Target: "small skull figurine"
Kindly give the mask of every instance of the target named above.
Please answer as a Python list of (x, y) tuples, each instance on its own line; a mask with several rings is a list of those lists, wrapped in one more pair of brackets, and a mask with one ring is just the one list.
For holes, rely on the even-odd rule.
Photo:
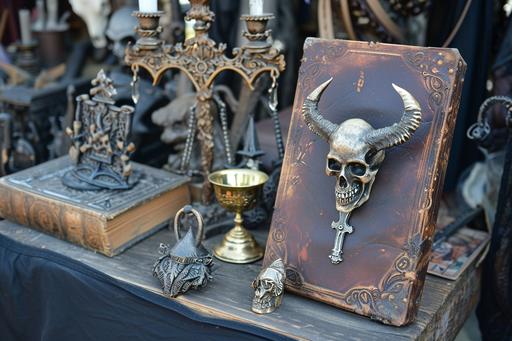
[[(203, 219), (199, 212), (188, 205), (177, 212), (174, 222), (174, 231), (178, 242), (171, 250), (168, 245), (160, 244), (160, 253), (164, 255), (158, 259), (153, 267), (153, 275), (158, 278), (165, 293), (172, 297), (175, 297), (186, 292), (190, 289), (198, 289), (206, 286), (208, 282), (212, 280), (212, 274), (213, 259), (211, 254), (201, 244), (203, 236)], [(180, 240), (179, 231), (179, 222), (181, 217), (186, 214), (192, 214), (196, 219), (198, 223), (198, 229), (195, 239), (191, 227), (184, 237)]]
[(331, 82), (331, 78), (311, 92), (304, 102), (302, 112), (304, 119), (310, 130), (328, 142), (330, 147), (326, 162), (326, 175), (336, 177), (335, 193), (336, 201), (336, 208), (339, 213), (339, 221), (332, 223), (331, 227), (337, 231), (334, 246), (329, 257), (334, 265), (342, 261), (342, 252), (344, 236), (353, 232), (353, 227), (348, 224), (349, 217), (353, 210), (364, 204), (369, 198), (376, 175), (385, 156), (385, 149), (402, 144), (409, 140), (421, 123), (421, 109), (414, 97), (407, 91), (393, 84), (395, 90), (402, 99), (405, 108), (401, 120), (391, 126), (378, 129), (374, 129), (369, 123), (361, 119), (349, 119), (338, 125), (329, 121), (322, 116), (318, 109), (318, 103), (323, 92)]
[(255, 293), (252, 304), (252, 311), (259, 314), (265, 314), (270, 313), (280, 306), (284, 290), (285, 274), (284, 262), (279, 258), (273, 262), (270, 266), (262, 270), (252, 284), (253, 289), (255, 289)]

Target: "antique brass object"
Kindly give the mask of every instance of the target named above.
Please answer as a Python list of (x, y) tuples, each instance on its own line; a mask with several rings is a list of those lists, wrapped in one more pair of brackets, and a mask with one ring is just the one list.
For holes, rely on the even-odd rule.
[(72, 144), (69, 150), (69, 156), (76, 166), (61, 179), (65, 185), (78, 190), (121, 189), (130, 189), (138, 180), (139, 174), (134, 173), (130, 161), (131, 154), (135, 151), (135, 145), (127, 141), (131, 128), (131, 118), (135, 108), (125, 105), (117, 108), (113, 99), (117, 92), (111, 79), (107, 77), (102, 69), (91, 83), (94, 87), (89, 91), (92, 98), (88, 95), (77, 96), (77, 104), (75, 116), (72, 126), (67, 128), (66, 132), (71, 138)]
[[(261, 74), (268, 73), (272, 81), (269, 92), (276, 100), (277, 79), (285, 67), (284, 56), (276, 49), (272, 47), (270, 32), (267, 28), (267, 23), (274, 15), (245, 15), (240, 18), (246, 22), (247, 31), (243, 35), (250, 41), (233, 51), (233, 58), (226, 57), (226, 44), (218, 44), (209, 37), (208, 32), (216, 15), (209, 9), (209, 0), (190, 0), (191, 7), (186, 16), (186, 20), (194, 20), (195, 35), (181, 44), (167, 45), (158, 37), (163, 28), (158, 24), (163, 12), (148, 13), (134, 12), (139, 24), (137, 31), (140, 37), (136, 44), (127, 46), (125, 62), (130, 65), (134, 76), (133, 85), (134, 101), (140, 96), (137, 89), (139, 68), (144, 68), (151, 76), (155, 85), (168, 69), (179, 69), (190, 78), (196, 92), (196, 102), (193, 118), (194, 128), (187, 138), (187, 145), (197, 137), (201, 147), (201, 172), (204, 177), (202, 199), (204, 204), (210, 203), (212, 193), (208, 177), (213, 168), (215, 144), (214, 133), (215, 104), (213, 89), (214, 81), (221, 72), (228, 70), (238, 73), (250, 89), (254, 91), (254, 84)], [(278, 124), (276, 130), (276, 140), (282, 151), (282, 141), (278, 138), (281, 134)], [(224, 141), (226, 152), (229, 148), (229, 137)]]
[(378, 129), (374, 129), (369, 123), (361, 119), (349, 119), (339, 124), (334, 124), (323, 117), (318, 110), (318, 103), (322, 94), (333, 79), (331, 78), (313, 90), (304, 102), (302, 112), (304, 119), (310, 130), (327, 141), (330, 147), (326, 162), (326, 175), (336, 177), (335, 193), (336, 197), (336, 208), (339, 213), (339, 221), (331, 223), (331, 228), (337, 230), (333, 249), (329, 257), (334, 265), (342, 261), (343, 246), (345, 234), (353, 233), (353, 228), (348, 222), (352, 211), (365, 203), (368, 199), (377, 173), (385, 157), (385, 149), (407, 142), (419, 126), (421, 121), (421, 109), (418, 103), (410, 93), (394, 84), (393, 87), (401, 98), (405, 108), (401, 120), (391, 126)]
[[(159, 252), (164, 255), (155, 262), (153, 269), (153, 275), (159, 279), (164, 293), (172, 297), (175, 297), (186, 292), (190, 289), (198, 289), (206, 286), (208, 282), (212, 280), (212, 272), (213, 260), (211, 255), (202, 245), (204, 225), (202, 217), (198, 211), (187, 205), (178, 211), (174, 220), (174, 230), (177, 242), (171, 250), (168, 244), (161, 244)], [(197, 222), (197, 230), (195, 238), (191, 226), (185, 236), (181, 239), (179, 234), (180, 224), (180, 219), (187, 215), (193, 216)]]
[(243, 225), (242, 213), (254, 207), (259, 199), (263, 185), (268, 180), (268, 176), (264, 173), (260, 171), (249, 169), (228, 169), (215, 172), (209, 175), (209, 180), (213, 185), (215, 195), (220, 205), (226, 209), (235, 213), (235, 225), (225, 236), (221, 244), (214, 248), (214, 256), (223, 261), (233, 263), (250, 263), (263, 258), (263, 250), (257, 243), (249, 231), (247, 231)]
[(280, 258), (276, 260), (266, 268), (262, 269), (257, 278), (253, 281), (251, 285), (255, 292), (251, 308), (253, 312), (260, 314), (267, 314), (276, 310), (281, 304), (284, 291), (284, 285), (286, 277), (286, 274), (283, 260)]

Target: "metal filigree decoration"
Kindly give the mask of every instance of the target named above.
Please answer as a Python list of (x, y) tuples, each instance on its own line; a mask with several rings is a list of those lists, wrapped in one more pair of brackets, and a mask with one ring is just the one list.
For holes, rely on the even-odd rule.
[(275, 311), (281, 304), (284, 291), (284, 286), (286, 275), (283, 260), (280, 258), (272, 262), (267, 268), (263, 268), (252, 284), (252, 288), (256, 291), (252, 302), (252, 311), (259, 314), (266, 314)]
[(195, 123), (197, 138), (201, 146), (201, 170), (204, 178), (202, 203), (209, 203), (212, 196), (211, 186), (207, 180), (212, 168), (214, 157), (214, 116), (213, 82), (222, 71), (231, 70), (239, 74), (246, 82), (250, 89), (254, 89), (254, 82), (262, 73), (269, 73), (272, 80), (272, 87), (276, 87), (278, 75), (285, 69), (284, 56), (269, 43), (270, 31), (266, 29), (267, 23), (274, 16), (270, 15), (252, 16), (242, 16), (242, 20), (247, 22), (247, 31), (243, 35), (250, 41), (241, 47), (233, 50), (234, 58), (228, 58), (225, 54), (226, 44), (217, 44), (207, 35), (215, 15), (209, 8), (209, 0), (190, 0), (191, 7), (186, 16), (186, 20), (195, 20), (194, 28), (195, 32), (194, 37), (187, 40), (182, 44), (170, 45), (163, 45), (163, 41), (157, 38), (158, 34), (161, 30), (159, 23), (160, 12), (152, 13), (134, 12), (139, 21), (138, 31), (141, 37), (134, 46), (127, 46), (125, 61), (131, 67), (134, 74), (134, 93), (138, 95), (137, 86), (138, 71), (141, 67), (147, 70), (153, 79), (154, 84), (158, 83), (165, 72), (170, 69), (179, 69), (189, 77), (195, 87), (197, 103), (195, 108), (196, 118)]
[(478, 117), (477, 121), (468, 128), (467, 133), (467, 137), (480, 143), (486, 140), (489, 136), (491, 132), (491, 127), (488, 119), (486, 115), (491, 106), (496, 104), (500, 104), (504, 105), (507, 112), (506, 120), (507, 126), (512, 126), (510, 123), (512, 123), (512, 98), (505, 96), (493, 96), (486, 99), (481, 105), (479, 109)]
[(132, 174), (132, 167), (130, 163), (130, 156), (135, 150), (134, 144), (127, 142), (131, 126), (131, 118), (134, 111), (133, 107), (128, 106), (116, 107), (113, 98), (117, 93), (110, 79), (106, 75), (101, 69), (92, 83), (93, 87), (90, 91), (90, 95), (82, 95), (77, 98), (75, 117), (72, 126), (67, 128), (66, 132), (71, 138), (72, 144), (69, 150), (69, 156), (75, 164), (74, 168), (63, 177), (63, 183), (67, 186), (78, 190), (121, 189), (129, 189), (136, 183), (138, 178), (137, 174)]
[[(203, 234), (203, 219), (198, 211), (188, 205), (179, 210), (175, 217), (174, 224), (174, 230), (176, 238), (178, 241), (172, 249), (167, 244), (161, 244), (159, 252), (164, 255), (158, 259), (153, 267), (153, 275), (158, 278), (162, 286), (163, 292), (173, 297), (186, 293), (189, 289), (197, 289), (206, 286), (208, 282), (212, 280), (213, 256), (202, 246)], [(192, 215), (196, 220), (198, 229), (195, 237), (190, 227), (184, 238), (180, 239), (179, 232), (180, 226), (180, 219), (187, 215)]]
[(365, 203), (369, 198), (376, 175), (385, 156), (385, 149), (402, 144), (409, 140), (421, 123), (421, 110), (419, 104), (409, 92), (393, 84), (393, 87), (402, 99), (405, 109), (400, 121), (391, 126), (378, 129), (374, 129), (369, 123), (361, 119), (349, 119), (338, 125), (329, 121), (322, 116), (318, 109), (318, 103), (323, 92), (331, 82), (332, 78), (319, 86), (306, 98), (302, 110), (304, 119), (310, 130), (328, 142), (330, 147), (326, 162), (326, 175), (336, 177), (335, 193), (336, 197), (336, 208), (339, 213), (339, 221), (333, 222), (331, 226), (336, 232), (334, 247), (329, 257), (334, 265), (342, 262), (343, 246), (345, 235), (353, 233), (353, 228), (348, 222), (352, 211)]

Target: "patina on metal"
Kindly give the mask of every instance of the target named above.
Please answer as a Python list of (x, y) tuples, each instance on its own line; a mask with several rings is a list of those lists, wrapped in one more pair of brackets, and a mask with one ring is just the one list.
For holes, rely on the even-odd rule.
[[(153, 275), (159, 279), (164, 293), (172, 297), (175, 297), (186, 292), (191, 289), (198, 289), (206, 286), (208, 282), (212, 280), (213, 256), (202, 246), (204, 224), (201, 214), (191, 206), (187, 205), (178, 211), (174, 220), (174, 230), (177, 241), (176, 245), (172, 249), (166, 244), (161, 244), (159, 252), (163, 255), (155, 262), (153, 269)], [(180, 219), (188, 215), (194, 217), (197, 223), (197, 231), (195, 237), (191, 225), (185, 236), (181, 239), (179, 234), (180, 226)]]
[(228, 169), (211, 173), (208, 180), (213, 184), (215, 195), (220, 205), (227, 210), (235, 213), (235, 225), (225, 236), (221, 244), (214, 248), (214, 255), (221, 260), (230, 263), (250, 263), (258, 260), (263, 257), (263, 249), (258, 244), (250, 232), (243, 226), (243, 212), (255, 207), (260, 196), (263, 186), (268, 179), (267, 175), (261, 171), (249, 169)]
[(252, 283), (252, 287), (255, 291), (252, 303), (252, 311), (259, 314), (267, 314), (276, 310), (281, 304), (284, 291), (284, 285), (286, 277), (285, 267), (283, 260), (280, 258), (271, 263), (268, 267), (261, 270), (257, 277)]
[(134, 144), (127, 141), (131, 127), (131, 118), (135, 108), (128, 106), (116, 107), (113, 98), (117, 93), (110, 79), (106, 75), (103, 70), (99, 70), (96, 78), (90, 83), (94, 86), (90, 91), (91, 98), (87, 95), (78, 96), (74, 121), (71, 128), (67, 127), (66, 132), (72, 139), (72, 144), (69, 150), (69, 156), (75, 164), (74, 168), (63, 177), (63, 183), (67, 186), (78, 190), (121, 189), (130, 189), (138, 180), (139, 174), (132, 172), (132, 167), (130, 161), (130, 156), (135, 150)]
[(158, 36), (162, 29), (158, 22), (162, 12), (150, 13), (134, 12), (139, 22), (138, 31), (140, 38), (135, 45), (127, 47), (125, 61), (132, 69), (134, 75), (133, 88), (135, 101), (139, 96), (137, 88), (139, 67), (147, 70), (153, 79), (154, 84), (158, 83), (165, 72), (170, 69), (179, 69), (190, 78), (196, 91), (195, 122), (197, 138), (201, 146), (201, 171), (204, 178), (202, 201), (206, 204), (210, 203), (212, 195), (211, 185), (208, 181), (208, 176), (211, 172), (214, 159), (214, 109), (215, 103), (212, 89), (214, 81), (221, 72), (228, 70), (238, 73), (245, 81), (249, 88), (253, 91), (256, 80), (264, 73), (269, 73), (272, 81), (271, 89), (275, 89), (277, 85), (277, 79), (285, 67), (284, 56), (276, 49), (272, 47), (269, 41), (270, 32), (267, 28), (267, 22), (274, 16), (265, 14), (260, 16), (241, 16), (247, 25), (247, 32), (243, 35), (250, 41), (233, 51), (234, 58), (228, 58), (225, 53), (226, 44), (217, 44), (207, 35), (215, 16), (209, 7), (209, 0), (190, 0), (191, 7), (186, 16), (186, 20), (195, 20), (194, 28), (195, 32), (194, 37), (187, 39), (183, 44), (165, 45)]
[(342, 262), (343, 246), (345, 235), (353, 233), (353, 228), (348, 222), (352, 212), (368, 200), (377, 172), (385, 157), (385, 149), (402, 144), (408, 141), (419, 126), (421, 121), (421, 109), (418, 103), (410, 93), (394, 84), (393, 87), (402, 99), (405, 108), (401, 120), (391, 126), (378, 129), (374, 129), (369, 123), (361, 119), (349, 119), (338, 125), (329, 121), (322, 116), (318, 109), (318, 103), (323, 92), (331, 82), (331, 78), (312, 91), (303, 103), (302, 112), (304, 119), (310, 130), (328, 142), (330, 147), (326, 162), (326, 175), (336, 177), (335, 193), (336, 197), (336, 208), (339, 213), (339, 220), (331, 224), (332, 228), (336, 230), (336, 235), (333, 249), (329, 257), (334, 265)]

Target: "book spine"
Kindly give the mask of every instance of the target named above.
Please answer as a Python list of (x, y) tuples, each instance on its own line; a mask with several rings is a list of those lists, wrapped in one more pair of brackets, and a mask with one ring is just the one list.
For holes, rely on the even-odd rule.
[(409, 302), (408, 313), (406, 319), (406, 324), (414, 321), (422, 294), (426, 277), (431, 254), (432, 242), (435, 233), (437, 218), (441, 201), (445, 176), (448, 164), (454, 131), (461, 98), (464, 80), (464, 76), (466, 69), (466, 65), (460, 57), (455, 74), (451, 94), (449, 95), (450, 101), (445, 107), (446, 113), (446, 118), (443, 123), (438, 129), (441, 141), (439, 143), (441, 148), (435, 158), (438, 160), (435, 167), (432, 172), (437, 180), (436, 184), (432, 185), (434, 190), (430, 199), (431, 205), (424, 229), (419, 231), (422, 233), (422, 240), (428, 244), (428, 252), (423, 253), (416, 266), (417, 276), (411, 287), (411, 295), (412, 299)]
[(57, 237), (88, 248), (96, 250), (107, 255), (112, 253), (111, 247), (105, 231), (106, 227), (106, 221), (104, 221), (98, 216), (79, 210), (67, 205), (60, 204), (46, 198), (28, 193), (16, 188), (11, 187), (4, 182), (0, 182), (0, 215), (5, 219), (16, 222), (23, 225), (33, 227)]

